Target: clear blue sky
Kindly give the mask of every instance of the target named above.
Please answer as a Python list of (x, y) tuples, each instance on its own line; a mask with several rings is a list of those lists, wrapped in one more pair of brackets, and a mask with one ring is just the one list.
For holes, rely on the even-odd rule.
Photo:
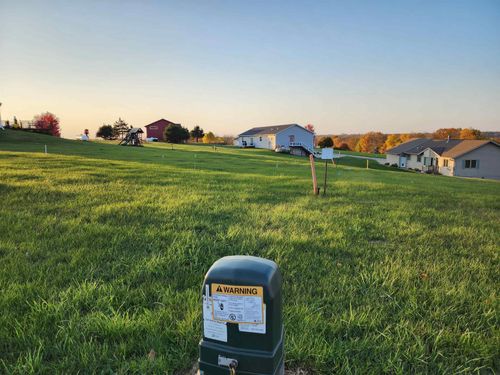
[(49, 110), (60, 117), (64, 136), (73, 137), (88, 127), (93, 133), (101, 123), (113, 123), (119, 116), (135, 126), (141, 126), (163, 117), (190, 127), (196, 124), (220, 134), (234, 134), (253, 126), (287, 123), (314, 124), (319, 133), (365, 132), (371, 130), (390, 132), (426, 131), (441, 127), (475, 127), (485, 130), (500, 130), (500, 0), (438, 1), (184, 1), (20, 1), (0, 0), (0, 97), (3, 118), (31, 119), (35, 114)]

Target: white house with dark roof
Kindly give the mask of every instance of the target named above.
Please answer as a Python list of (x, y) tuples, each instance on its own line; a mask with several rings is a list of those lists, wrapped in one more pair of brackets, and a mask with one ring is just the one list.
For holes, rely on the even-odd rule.
[(262, 148), (271, 150), (275, 150), (279, 148), (284, 149), (289, 149), (292, 153), (305, 155), (313, 153), (314, 141), (314, 133), (297, 124), (288, 124), (284, 125), (277, 125), (252, 128), (238, 135), (235, 139), (234, 144), (241, 147), (249, 147)]
[(386, 151), (386, 159), (389, 164), (397, 164), (399, 168), (410, 169), (417, 169), (426, 172), (437, 172), (443, 175), (469, 177), (500, 179), (500, 145), (493, 141), (485, 140), (458, 140), (454, 139), (444, 140), (420, 139), (412, 139)]

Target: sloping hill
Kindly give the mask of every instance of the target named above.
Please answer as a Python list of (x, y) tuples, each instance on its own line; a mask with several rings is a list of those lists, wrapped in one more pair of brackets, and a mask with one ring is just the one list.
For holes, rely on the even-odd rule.
[[(0, 132), (0, 221), (0, 367), (7, 373), (56, 373), (99, 372), (174, 373), (191, 367), (196, 358), (201, 329), (200, 284), (212, 262), (225, 255), (248, 254), (274, 259), (280, 266), (284, 277), (285, 322), (287, 367), (306, 367), (317, 373), (355, 372), (360, 373), (428, 373), (498, 371), (498, 302), (500, 210), (500, 183), (404, 173), (387, 169), (367, 170), (350, 164), (330, 169), (328, 196), (312, 197), (309, 165), (305, 159), (263, 151), (201, 146), (154, 144), (140, 149), (103, 143), (85, 143), (20, 132)], [(154, 360), (147, 359), (151, 348), (157, 353)], [(50, 153), (42, 153), (46, 143)]]

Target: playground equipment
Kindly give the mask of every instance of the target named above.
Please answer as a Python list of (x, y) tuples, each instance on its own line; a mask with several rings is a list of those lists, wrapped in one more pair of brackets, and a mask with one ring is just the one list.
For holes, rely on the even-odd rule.
[(140, 128), (131, 128), (124, 139), (120, 141), (119, 145), (130, 146), (142, 146), (142, 134), (144, 133), (142, 129)]

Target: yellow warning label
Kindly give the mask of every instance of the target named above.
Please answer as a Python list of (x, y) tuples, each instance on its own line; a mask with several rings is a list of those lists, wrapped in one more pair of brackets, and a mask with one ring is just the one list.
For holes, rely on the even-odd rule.
[(263, 286), (242, 286), (211, 283), (212, 299), (212, 316), (214, 320), (222, 322), (253, 324), (264, 324)]
[(263, 287), (259, 286), (240, 286), (220, 284), (213, 283), (211, 285), (212, 291), (212, 295), (217, 294), (222, 294), (242, 296), (256, 296), (263, 297)]

